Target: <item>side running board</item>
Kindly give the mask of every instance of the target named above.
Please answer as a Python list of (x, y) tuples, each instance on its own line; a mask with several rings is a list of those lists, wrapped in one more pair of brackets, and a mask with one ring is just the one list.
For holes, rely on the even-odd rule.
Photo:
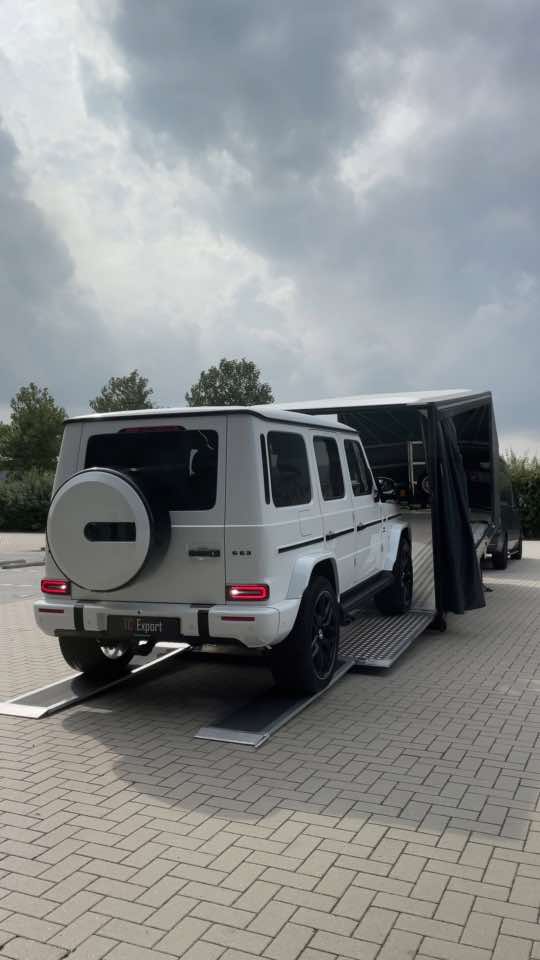
[(342, 615), (345, 619), (352, 613), (362, 607), (378, 593), (393, 583), (393, 574), (389, 571), (383, 571), (370, 578), (359, 586), (342, 597), (340, 606)]

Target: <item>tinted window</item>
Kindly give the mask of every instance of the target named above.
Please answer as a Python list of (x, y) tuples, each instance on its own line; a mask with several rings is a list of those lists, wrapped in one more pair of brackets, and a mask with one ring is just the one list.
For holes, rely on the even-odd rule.
[(359, 443), (355, 441), (345, 440), (345, 449), (351, 480), (354, 497), (371, 493), (372, 489), (372, 481)]
[(297, 434), (281, 432), (269, 432), (268, 437), (268, 448), (272, 494), (273, 500), (276, 507), (292, 506), (311, 502), (311, 489), (306, 449), (303, 437)]
[(339, 499), (344, 497), (344, 484), (337, 444), (333, 438), (317, 437), (313, 440), (323, 500)]
[(260, 438), (263, 473), (263, 478), (265, 497), (265, 502), (270, 505), (270, 490), (269, 485), (268, 460), (265, 435), (261, 434)]
[(218, 434), (211, 430), (200, 431), (174, 428), (147, 430), (138, 428), (110, 434), (94, 435), (88, 441), (85, 467), (106, 467), (126, 473), (143, 491), (149, 500), (170, 511), (195, 510), (208, 510), (214, 507), (216, 500), (218, 456)]

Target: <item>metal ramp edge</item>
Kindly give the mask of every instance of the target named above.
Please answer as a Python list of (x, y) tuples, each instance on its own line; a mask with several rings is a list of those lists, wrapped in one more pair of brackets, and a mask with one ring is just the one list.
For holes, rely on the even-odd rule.
[(135, 665), (122, 676), (108, 681), (91, 680), (78, 673), (69, 676), (53, 683), (17, 696), (9, 700), (0, 702), (0, 715), (38, 719), (45, 717), (82, 702), (112, 688), (125, 684), (132, 679), (152, 670), (157, 674), (157, 668), (181, 655), (191, 647), (187, 644), (183, 644), (172, 649), (165, 649), (164, 653), (159, 652), (150, 659), (146, 659), (142, 664)]
[(298, 696), (281, 694), (274, 688), (224, 717), (211, 725), (200, 728), (194, 738), (251, 746), (257, 748), (267, 741), (274, 733), (307, 707), (326, 693), (355, 665), (353, 659), (341, 659), (329, 684), (322, 690), (312, 695)]

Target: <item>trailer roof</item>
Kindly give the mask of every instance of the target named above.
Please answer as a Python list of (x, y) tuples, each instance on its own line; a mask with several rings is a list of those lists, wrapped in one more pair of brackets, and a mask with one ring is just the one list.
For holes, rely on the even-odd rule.
[(468, 389), (450, 389), (452, 390), (420, 391), (393, 393), (367, 394), (279, 404), (284, 409), (300, 412), (324, 413), (328, 414), (348, 410), (360, 409), (368, 407), (395, 406), (422, 407), (431, 404), (442, 406), (450, 406), (454, 403), (471, 402), (487, 403), (491, 402), (491, 394), (487, 392), (477, 393)]

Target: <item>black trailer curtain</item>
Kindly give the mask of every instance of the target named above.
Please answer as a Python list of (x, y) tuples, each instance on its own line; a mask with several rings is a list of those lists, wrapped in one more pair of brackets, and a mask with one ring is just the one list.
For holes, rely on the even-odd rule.
[(436, 501), (433, 506), (439, 543), (438, 555), (440, 567), (441, 601), (445, 611), (461, 614), (468, 610), (477, 609), (485, 606), (485, 601), (480, 569), (475, 547), (470, 521), (466, 478), (454, 423), (451, 417), (441, 417), (437, 424), (437, 445), (436, 458), (438, 469)]

